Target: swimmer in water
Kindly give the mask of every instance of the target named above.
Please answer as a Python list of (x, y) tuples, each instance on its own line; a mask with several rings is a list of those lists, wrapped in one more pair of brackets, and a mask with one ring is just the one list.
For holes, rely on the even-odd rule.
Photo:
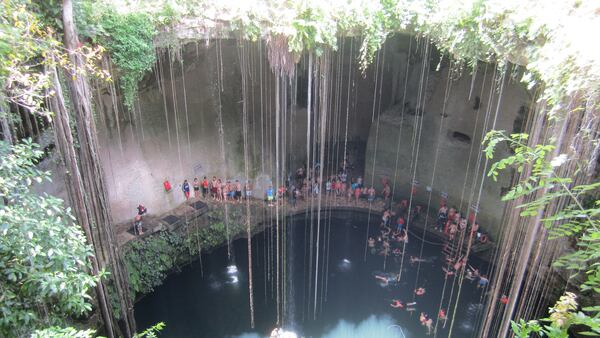
[(415, 288), (414, 292), (417, 296), (421, 296), (425, 294), (426, 291), (425, 288), (421, 287), (416, 289)]
[(383, 275), (375, 275), (375, 278), (381, 281), (383, 286), (386, 286), (391, 283), (395, 283), (398, 282), (398, 275), (394, 274), (385, 274)]
[(410, 256), (410, 260), (411, 264), (413, 264), (419, 262), (427, 262), (427, 260), (425, 259), (413, 256)]
[(398, 308), (400, 309), (404, 308), (404, 307), (403, 303), (399, 300), (394, 299), (390, 305), (390, 306), (394, 308)]
[(430, 335), (432, 331), (432, 327), (433, 321), (428, 315), (422, 312), (421, 312), (419, 320), (420, 320), (421, 324), (421, 325), (426, 326), (428, 331), (426, 335)]
[(438, 318), (441, 320), (445, 320), (443, 321), (447, 320), (447, 316), (445, 311), (444, 309), (440, 309), (438, 316)]
[(445, 278), (449, 278), (448, 277), (453, 275), (456, 274), (452, 271), (444, 267), (442, 267), (442, 269), (445, 273)]

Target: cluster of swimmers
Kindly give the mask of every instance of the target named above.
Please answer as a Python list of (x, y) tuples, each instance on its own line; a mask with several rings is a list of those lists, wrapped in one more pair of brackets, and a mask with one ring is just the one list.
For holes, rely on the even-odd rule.
[[(384, 210), (378, 236), (369, 237), (367, 245), (372, 254), (386, 255), (402, 255), (401, 243), (408, 243), (407, 225), (419, 217), (422, 208), (417, 205), (411, 210), (406, 200), (402, 200), (394, 212), (389, 208)], [(470, 218), (466, 219), (454, 208), (447, 208), (443, 202), (438, 214), (438, 228), (447, 235), (448, 243), (458, 238), (457, 234), (462, 231), (479, 239), (481, 235), (475, 237), (479, 232), (479, 225)], [(467, 258), (451, 252), (446, 252), (445, 264), (442, 268), (445, 278), (456, 275), (464, 271), (466, 279), (476, 283), (478, 289), (486, 288), (489, 283), (488, 277), (476, 268), (467, 264)], [(400, 283), (398, 274), (380, 273), (374, 276), (382, 286), (397, 285)], [(416, 302), (405, 303), (398, 299), (392, 299), (389, 306), (395, 309), (411, 312), (417, 312)], [(427, 334), (432, 334), (433, 319), (426, 312), (421, 312), (419, 319), (420, 323), (427, 329)], [(422, 263), (433, 263), (433, 258), (426, 258), (411, 256), (409, 258), (411, 264)], [(424, 296), (426, 292), (425, 287), (419, 287), (414, 290), (414, 299)], [(447, 320), (446, 310), (441, 308), (436, 318), (443, 321)], [(509, 298), (503, 294), (499, 301), (503, 304), (508, 304)], [(447, 244), (443, 251), (449, 248)], [(387, 198), (384, 193), (383, 199)]]
[[(413, 302), (404, 304), (401, 300), (393, 299), (390, 305), (393, 309), (394, 308), (401, 310), (406, 308), (406, 312), (415, 312), (416, 310), (415, 306), (418, 302)], [(433, 329), (433, 320), (427, 313), (421, 312), (419, 318), (421, 325), (427, 327), (427, 334), (430, 335)], [(446, 312), (444, 309), (440, 309), (438, 316), (439, 319), (444, 321), (447, 320)]]
[(448, 208), (444, 200), (442, 201), (438, 212), (437, 229), (447, 235), (450, 241), (454, 240), (457, 234), (468, 230), (474, 237), (474, 239), (482, 243), (487, 242), (487, 236), (480, 231), (479, 225), (475, 220), (475, 214), (471, 213), (467, 219), (454, 207)]

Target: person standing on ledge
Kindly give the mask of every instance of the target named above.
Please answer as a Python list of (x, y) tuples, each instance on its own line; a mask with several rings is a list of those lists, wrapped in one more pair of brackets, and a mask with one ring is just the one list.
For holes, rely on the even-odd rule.
[(186, 200), (188, 200), (190, 195), (190, 187), (188, 182), (187, 179), (185, 179), (182, 185), (182, 190), (184, 194)]
[(198, 179), (199, 178), (194, 178), (193, 184), (194, 194), (194, 198), (199, 198), (200, 194), (200, 183)]
[(139, 204), (137, 208), (138, 212), (138, 215), (142, 216), (143, 215), (146, 213), (147, 213), (147, 209), (143, 204)]
[(209, 182), (206, 176), (204, 176), (204, 177), (201, 184), (202, 186), (202, 197), (205, 198), (207, 197), (209, 188)]

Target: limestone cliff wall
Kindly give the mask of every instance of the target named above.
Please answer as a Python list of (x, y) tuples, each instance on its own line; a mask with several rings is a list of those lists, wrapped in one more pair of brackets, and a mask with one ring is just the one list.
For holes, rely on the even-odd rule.
[[(396, 60), (412, 60), (409, 65), (405, 99), (403, 81), (408, 68), (395, 66), (393, 76), (400, 82), (394, 87), (396, 104), (382, 112), (378, 121), (371, 125), (366, 154), (366, 182), (382, 189), (382, 181), (386, 179), (393, 183), (396, 199), (409, 198), (414, 178), (416, 182), (416, 193), (412, 203), (428, 206), (429, 190), (432, 194), (431, 207), (437, 208), (442, 195), (448, 195), (448, 205), (458, 207), (466, 214), (474, 204), (479, 210), (478, 218), (480, 226), (493, 235), (497, 234), (500, 226), (504, 205), (501, 201), (501, 195), (510, 184), (511, 175), (502, 175), (496, 183), (484, 175), (485, 168), (489, 168), (481, 148), (482, 137), (495, 125), (494, 129), (512, 132), (521, 130), (530, 102), (530, 96), (526, 89), (507, 74), (502, 95), (499, 99), (499, 73), (494, 80), (494, 66), (480, 64), (475, 77), (466, 71), (453, 75), (448, 82), (449, 66), (445, 63), (434, 62), (423, 72), (422, 58), (412, 53), (410, 59), (405, 45), (398, 45)], [(508, 151), (507, 146), (501, 145), (498, 157), (506, 155)], [(415, 107), (420, 94), (423, 98), (422, 110)], [(419, 95), (421, 76), (425, 82)]]

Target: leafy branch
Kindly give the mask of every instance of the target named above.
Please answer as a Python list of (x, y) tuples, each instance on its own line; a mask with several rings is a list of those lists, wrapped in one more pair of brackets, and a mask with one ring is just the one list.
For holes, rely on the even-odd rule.
[[(526, 217), (536, 216), (540, 211), (545, 212), (542, 222), (549, 234), (549, 239), (564, 238), (573, 238), (576, 242), (576, 250), (563, 255), (552, 264), (556, 268), (561, 268), (575, 271), (574, 277), (584, 270), (583, 282), (579, 286), (581, 292), (590, 291), (600, 294), (600, 202), (597, 198), (600, 182), (590, 184), (573, 186), (573, 180), (569, 177), (562, 177), (557, 174), (559, 168), (570, 161), (564, 153), (549, 160), (549, 154), (556, 148), (551, 144), (538, 144), (530, 146), (525, 143), (528, 139), (528, 134), (514, 134), (508, 135), (503, 131), (493, 131), (487, 134), (483, 142), (485, 155), (488, 159), (492, 159), (499, 144), (506, 142), (510, 148), (514, 150), (514, 154), (492, 164), (487, 175), (496, 181), (500, 171), (512, 168), (522, 174), (526, 167), (531, 169), (529, 174), (519, 180), (503, 198), (504, 201), (530, 196), (543, 188), (545, 193), (517, 206), (521, 211), (519, 216)], [(592, 315), (574, 311), (578, 308), (575, 294), (567, 293), (550, 309), (551, 317), (540, 320), (551, 324), (543, 325), (536, 321), (513, 323), (513, 329), (518, 337), (527, 337), (532, 333), (553, 337), (567, 337), (569, 328), (573, 325), (583, 325), (589, 328), (587, 334), (593, 335), (600, 334), (600, 307), (587, 307), (582, 310)], [(550, 214), (548, 206), (560, 199), (566, 199), (568, 204)]]

